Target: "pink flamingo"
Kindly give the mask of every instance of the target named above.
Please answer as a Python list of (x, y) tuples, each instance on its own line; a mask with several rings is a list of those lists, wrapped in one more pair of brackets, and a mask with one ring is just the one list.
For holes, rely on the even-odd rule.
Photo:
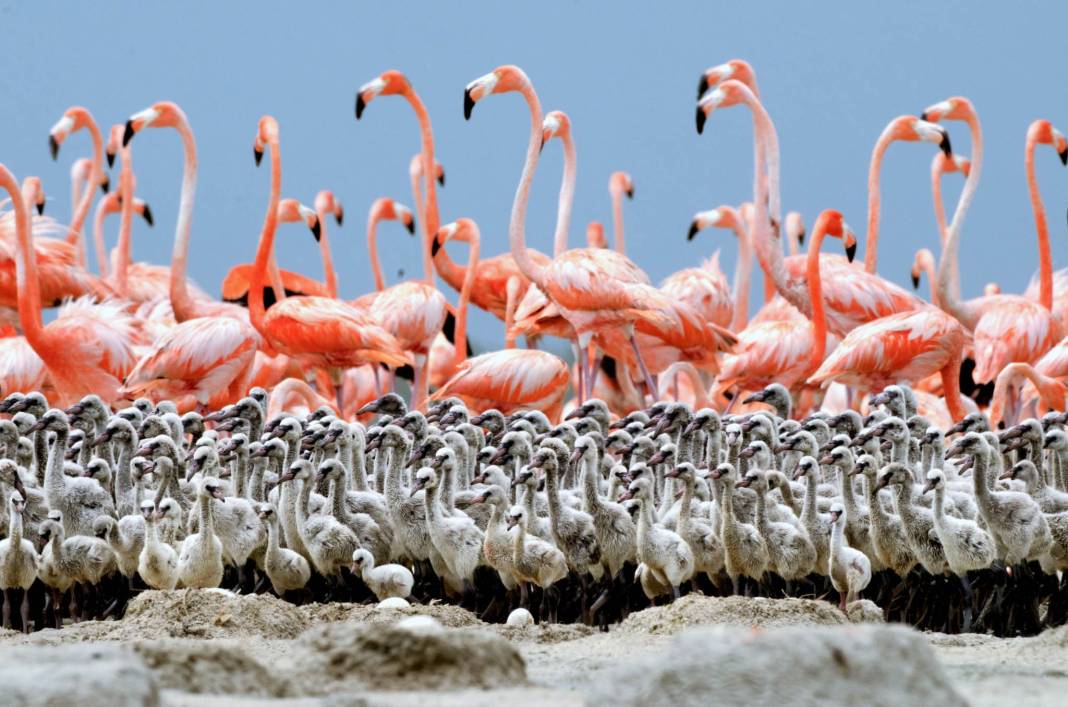
[(261, 160), (264, 149), (271, 148), (271, 179), (270, 200), (254, 263), (250, 291), (248, 315), (252, 324), (273, 349), (311, 365), (329, 370), (338, 399), (338, 409), (344, 409), (342, 394), (342, 369), (369, 363), (379, 363), (393, 367), (404, 365), (409, 359), (393, 336), (383, 329), (371, 316), (341, 301), (326, 297), (300, 296), (285, 298), (265, 312), (263, 298), (263, 286), (271, 253), (278, 221), (277, 209), (281, 187), (281, 163), (277, 122), (271, 116), (264, 116), (259, 122), (254, 148), (257, 163)]
[[(748, 294), (752, 265), (752, 254), (748, 232), (739, 211), (727, 205), (722, 205), (716, 208), (694, 214), (686, 239), (692, 241), (700, 230), (714, 227), (730, 229), (738, 240), (738, 254), (734, 276), (734, 287), (732, 296), (725, 302), (720, 298), (718, 278), (706, 279), (708, 291), (701, 299), (702, 304), (712, 307), (712, 311), (705, 311), (706, 317), (737, 332), (744, 329), (748, 316)], [(666, 280), (660, 289), (671, 292)], [(669, 277), (669, 280), (679, 274), (689, 272), (684, 270)], [(698, 270), (706, 271), (710, 268), (706, 267)], [(718, 259), (718, 249), (714, 257)], [(725, 315), (727, 322), (721, 321)], [(713, 313), (715, 318), (710, 317)]]
[(271, 391), (268, 406), (267, 418), (271, 419), (284, 412), (293, 415), (305, 415), (321, 407), (325, 406), (336, 410), (335, 403), (320, 395), (304, 381), (297, 378), (286, 378), (278, 383)]
[[(103, 141), (101, 132), (91, 113), (85, 107), (75, 106), (66, 110), (63, 115), (52, 128), (49, 135), (49, 146), (53, 160), (57, 159), (60, 147), (71, 134), (83, 129), (87, 130), (91, 138), (93, 151), (88, 184), (99, 184), (106, 190), (102, 166), (103, 158)], [(81, 193), (81, 198), (72, 217), (66, 242), (77, 247), (78, 263), (83, 269), (87, 266), (84, 237), (82, 233), (84, 224), (91, 208), (94, 190), (87, 188)]]
[[(1046, 120), (1035, 120), (1029, 128), (1025, 148), (1025, 161), (1036, 224), (1041, 282), (1039, 303), (1019, 295), (995, 295), (962, 302), (953, 292), (953, 264), (956, 260), (964, 216), (974, 196), (982, 164), (981, 132), (976, 118), (974, 125), (972, 165), (950, 226), (940, 266), (938, 284), (940, 306), (959, 320), (973, 335), (976, 366), (973, 375), (975, 382), (981, 384), (991, 382), (1004, 366), (1012, 362), (1034, 363), (1061, 338), (1061, 323), (1052, 312), (1053, 287), (1052, 262), (1045, 212), (1034, 174), (1034, 154), (1038, 144), (1053, 145), (1063, 161), (1068, 163), (1068, 141)], [(974, 112), (968, 103), (966, 110), (957, 102), (951, 104), (953, 109), (937, 112), (929, 108), (928, 115), (944, 118), (966, 112), (974, 117)]]
[[(1026, 413), (1039, 418), (1049, 410), (1064, 411), (1068, 388), (1062, 380), (1043, 374), (1037, 367), (1025, 363), (1017, 362), (1006, 365), (999, 373), (994, 383), (994, 393), (988, 411), (988, 418), (992, 426), (996, 426), (1001, 422), (1011, 425), (1016, 423), (1027, 405), (1034, 403), (1036, 408)], [(1025, 381), (1030, 383), (1031, 388), (1025, 391), (1020, 383)]]
[(132, 334), (132, 322), (119, 308), (109, 304), (95, 305), (83, 298), (65, 305), (56, 319), (46, 326), (42, 324), (37, 266), (31, 247), (30, 204), (43, 204), (44, 196), (37, 178), (27, 178), (21, 192), (18, 183), (8, 169), (0, 164), (0, 187), (6, 190), (11, 198), (16, 220), (17, 254), (18, 308), (20, 324), (26, 340), (44, 363), (60, 404), (69, 405), (88, 393), (95, 393), (108, 403), (117, 399), (120, 383), (134, 363), (129, 344)]
[[(631, 176), (627, 172), (617, 171), (610, 174), (609, 181), (609, 192), (612, 204), (612, 212), (615, 250), (621, 254), (626, 254), (624, 234), (622, 200), (624, 195), (629, 199), (634, 199), (634, 188)], [(554, 258), (560, 254), (554, 252)], [(565, 198), (562, 193), (561, 199)], [(565, 181), (567, 176), (565, 171)], [(572, 185), (574, 180), (572, 176)]]
[[(811, 316), (812, 308), (805, 279), (807, 267), (804, 258), (799, 256), (784, 258), (780, 247), (772, 241), (773, 237), (767, 216), (768, 201), (766, 185), (777, 186), (778, 142), (774, 128), (764, 108), (748, 88), (738, 81), (727, 80), (708, 92), (697, 108), (697, 128), (701, 132), (708, 117), (715, 109), (741, 104), (748, 106), (753, 114), (755, 140), (766, 142), (769, 156), (769, 179), (761, 179), (758, 164), (754, 186), (754, 248), (762, 267), (785, 299), (807, 316)], [(828, 327), (836, 336), (843, 336), (856, 326), (896, 312), (915, 310), (923, 306), (922, 300), (876, 275), (851, 266), (844, 257), (824, 255), (820, 260), (837, 269), (833, 277), (826, 277), (824, 293)], [(947, 140), (945, 131), (938, 126), (914, 118), (907, 124), (899, 118), (901, 129), (909, 129), (925, 140)]]

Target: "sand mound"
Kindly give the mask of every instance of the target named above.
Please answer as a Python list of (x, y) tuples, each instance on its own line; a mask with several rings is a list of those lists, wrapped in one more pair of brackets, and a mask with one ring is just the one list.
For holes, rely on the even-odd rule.
[(690, 627), (711, 624), (722, 624), (767, 627), (779, 627), (805, 625), (834, 625), (847, 623), (846, 617), (835, 607), (828, 602), (793, 598), (769, 599), (765, 598), (725, 597), (709, 597), (697, 594), (690, 594), (666, 606), (649, 608), (632, 614), (621, 624), (619, 630), (632, 633), (661, 634), (673, 634)]
[(876, 604), (870, 600), (862, 599), (853, 602), (847, 605), (847, 615), (850, 622), (855, 623), (885, 623), (885, 616), (883, 610)]
[(580, 639), (598, 632), (595, 628), (581, 624), (544, 624), (520, 626), (494, 625), (492, 629), (500, 635), (511, 641), (524, 642), (532, 642), (544, 644), (551, 644)]
[(1044, 650), (1061, 650), (1068, 651), (1068, 626), (1062, 626), (1048, 629), (1037, 636), (1026, 640), (1027, 645), (1034, 648)]
[(246, 697), (284, 697), (294, 693), (291, 683), (246, 654), (240, 643), (231, 641), (210, 642), (184, 639), (180, 640), (134, 642), (131, 648), (153, 672), (161, 687), (195, 693), (240, 695)]
[(315, 625), (334, 622), (352, 621), (373, 624), (393, 624), (400, 618), (411, 615), (427, 615), (436, 619), (446, 628), (466, 628), (486, 625), (473, 613), (458, 606), (438, 603), (426, 605), (415, 604), (399, 609), (381, 609), (377, 605), (342, 603), (311, 604), (296, 608), (304, 617), (305, 625)]
[(906, 627), (869, 625), (813, 626), (745, 632), (719, 627), (689, 631), (675, 638), (664, 653), (629, 662), (598, 677), (589, 691), (589, 704), (698, 706), (711, 701), (721, 705), (788, 704), (824, 707), (829, 704), (896, 705), (965, 705), (964, 699), (955, 691), (929, 645), (919, 633)]
[(992, 644), (1000, 644), (1003, 640), (991, 635), (971, 633), (956, 634), (934, 633), (926, 633), (925, 636), (928, 642), (933, 646), (948, 648), (968, 648)]
[(294, 657), (302, 685), (311, 695), (374, 689), (385, 690), (487, 688), (526, 684), (525, 663), (516, 649), (503, 638), (487, 631), (468, 629), (445, 630), (439, 633), (417, 633), (393, 626), (347, 622), (327, 624), (309, 629), (297, 642)]

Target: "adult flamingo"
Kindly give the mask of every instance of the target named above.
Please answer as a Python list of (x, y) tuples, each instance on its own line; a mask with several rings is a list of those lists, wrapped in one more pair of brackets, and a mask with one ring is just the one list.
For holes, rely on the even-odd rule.
[[(83, 157), (76, 160), (72, 163), (70, 171), (71, 195), (71, 212), (72, 218), (77, 210), (83, 195), (83, 190), (91, 181), (93, 169), (91, 159)], [(105, 196), (109, 192), (110, 186), (110, 180), (106, 172), (101, 172), (99, 185)]]
[(738, 247), (733, 290), (727, 293), (728, 284), (718, 265), (718, 251), (700, 268), (690, 268), (679, 271), (668, 277), (661, 285), (661, 289), (669, 294), (685, 298), (708, 319), (737, 332), (743, 329), (748, 318), (748, 296), (752, 259), (748, 233), (739, 212), (731, 206), (723, 205), (694, 215), (686, 239), (691, 242), (699, 231), (712, 227), (730, 229), (737, 238)]
[[(418, 225), (421, 243), (428, 243), (431, 237), (426, 228), (426, 219), (422, 216), (425, 212), (425, 201), (420, 183), (424, 179), (423, 160), (423, 154), (421, 151), (412, 157), (409, 164), (409, 175), (415, 212), (421, 215)], [(422, 250), (423, 254), (424, 279), (429, 283), (434, 282), (434, 268), (433, 263), (427, 255), (428, 250), (425, 246)], [(445, 173), (442, 164), (436, 161), (434, 174), (438, 185), (444, 188), (445, 182)]]
[[(99, 270), (102, 277), (108, 278), (109, 274), (107, 263), (108, 258), (104, 233), (104, 222), (109, 215), (120, 213), (122, 206), (122, 196), (120, 191), (113, 191), (98, 201), (94, 213), (92, 228), (94, 244), (100, 266)], [(142, 217), (149, 226), (154, 225), (154, 217), (148, 204), (138, 197), (133, 199), (133, 212)]]
[[(527, 76), (517, 66), (505, 65), (470, 83), (465, 89), (465, 118), (469, 118), (473, 106), (487, 95), (511, 92), (521, 92), (531, 113), (531, 132), (522, 176), (515, 196), (509, 228), (509, 239), (513, 258), (523, 273), (542, 290), (574, 328), (577, 336), (581, 365), (589, 370), (585, 360), (588, 346), (595, 334), (616, 331), (629, 342), (649, 394), (655, 396), (656, 388), (635, 338), (635, 323), (649, 324), (655, 334), (687, 336), (697, 322), (685, 321), (679, 315), (684, 306), (673, 302), (649, 284), (648, 276), (628, 259), (616, 252), (599, 249), (570, 249), (546, 265), (541, 265), (532, 257), (525, 244), (525, 217), (529, 193), (541, 148), (543, 118), (539, 99)], [(700, 327), (700, 333), (707, 333), (707, 327)]]
[[(970, 174), (971, 162), (968, 158), (955, 154), (950, 158), (942, 154), (936, 154), (932, 161), (931, 168), (931, 185), (936, 223), (940, 240), (940, 245), (944, 246), (948, 233), (946, 217), (941, 188), (942, 176), (948, 173), (960, 173), (966, 178)], [(953, 285), (954, 291), (959, 298), (960, 292), (958, 263), (954, 263)], [(931, 278), (932, 288), (935, 282), (935, 278)]]
[(791, 318), (753, 322), (739, 334), (739, 343), (736, 354), (727, 356), (717, 382), (722, 389), (736, 387), (741, 391), (760, 390), (772, 383), (779, 383), (790, 389), (795, 400), (799, 399), (802, 387), (823, 361), (830, 338), (832, 350), (838, 340), (827, 332), (822, 293), (824, 270), (831, 271), (820, 257), (820, 248), (825, 235), (841, 239), (848, 253), (855, 245), (855, 238), (839, 211), (824, 210), (815, 222), (806, 257), (808, 272), (809, 295), (813, 303), (812, 320)]
[[(1068, 140), (1046, 120), (1035, 120), (1029, 128), (1025, 145), (1025, 162), (1038, 240), (1041, 300), (1036, 302), (1024, 296), (1003, 294), (962, 301), (953, 292), (953, 264), (956, 260), (964, 217), (975, 193), (982, 164), (982, 138), (975, 139), (971, 169), (951, 223), (940, 266), (938, 283), (940, 306), (973, 333), (975, 366), (972, 377), (977, 384), (991, 382), (1004, 366), (1012, 362), (1034, 363), (1062, 337), (1061, 321), (1052, 313), (1053, 287), (1052, 262), (1046, 217), (1034, 172), (1034, 157), (1037, 144), (1053, 145), (1063, 163), (1068, 164)], [(928, 115), (943, 117), (960, 115), (959, 103), (951, 103), (951, 109), (942, 110), (940, 115), (930, 108)], [(982, 135), (975, 120), (976, 136)]]
[[(457, 373), (432, 395), (431, 401), (454, 395), (464, 399), (470, 408), (480, 410), (496, 408), (507, 414), (522, 409), (540, 409), (553, 420), (559, 418), (569, 379), (567, 365), (558, 357), (543, 351), (528, 349), (506, 349), (467, 359), (459, 352), (456, 357)], [(474, 264), (478, 260), (480, 237), (478, 227), (472, 219), (462, 218), (441, 228), (433, 240), (432, 248), (438, 249), (448, 240), (468, 242), (470, 248), (469, 263), (457, 310), (457, 340), (462, 341), (466, 331), (467, 309), (476, 278)]]
[(18, 309), (20, 324), (26, 340), (44, 363), (55, 390), (59, 405), (69, 405), (88, 393), (95, 393), (108, 403), (117, 399), (120, 382), (134, 364), (129, 342), (132, 335), (132, 322), (119, 308), (108, 304), (95, 306), (84, 298), (65, 305), (55, 320), (46, 326), (42, 324), (37, 266), (32, 253), (29, 205), (43, 203), (44, 195), (37, 178), (27, 178), (21, 191), (15, 178), (5, 166), (0, 165), (0, 186), (10, 194), (16, 221), (17, 255)]
[[(768, 185), (777, 185), (778, 142), (774, 127), (762, 105), (746, 86), (736, 80), (726, 80), (707, 93), (697, 107), (697, 129), (701, 133), (709, 115), (716, 109), (741, 104), (749, 107), (753, 115), (754, 140), (767, 143), (770, 167), (768, 180), (760, 179), (759, 163), (755, 168), (754, 197), (753, 241), (758, 261), (781, 295), (804, 314), (811, 317), (812, 309), (806, 281), (806, 258), (799, 256), (784, 258), (779, 243), (773, 243), (773, 236), (768, 217)], [(823, 255), (820, 262), (836, 268), (835, 276), (826, 278), (824, 290), (828, 329), (837, 336), (842, 336), (856, 326), (896, 312), (914, 310), (925, 305), (920, 299), (894, 284), (849, 264), (846, 257)], [(923, 139), (947, 141), (945, 130), (938, 126), (913, 118), (908, 127)]]
[(332, 216), (337, 226), (341, 228), (344, 218), (344, 210), (341, 201), (329, 190), (321, 190), (316, 196), (314, 205), (320, 226), (318, 238), (324, 273), (324, 282), (327, 292), (327, 296), (336, 298), (338, 294), (337, 274), (333, 263), (328, 231), (326, 224), (327, 216)]
[[(81, 105), (68, 108), (49, 132), (49, 148), (53, 160), (57, 159), (60, 147), (71, 134), (83, 129), (89, 133), (92, 143), (91, 169), (88, 184), (107, 184), (103, 178), (103, 140), (101, 132), (91, 113)], [(77, 248), (78, 258), (77, 263), (83, 268), (87, 267), (85, 242), (83, 234), (83, 227), (92, 205), (94, 190), (86, 187), (82, 193), (81, 198), (69, 224), (69, 230), (66, 241)]]
[[(1000, 422), (1009, 427), (1018, 421), (1022, 413), (1039, 418), (1048, 411), (1064, 411), (1068, 386), (1061, 380), (1042, 373), (1034, 366), (1024, 363), (1017, 362), (1006, 365), (999, 373), (994, 384), (994, 392), (988, 411), (988, 418), (991, 425), (997, 427)], [(1036, 409), (1025, 412), (1024, 407), (1033, 403)], [(1026, 382), (1030, 384), (1029, 388), (1025, 389), (1021, 382)]]
[(865, 259), (864, 268), (866, 272), (874, 274), (877, 269), (879, 226), (881, 211), (880, 174), (883, 160), (888, 147), (895, 141), (928, 141), (939, 145), (945, 159), (952, 159), (952, 154), (948, 134), (917, 125), (916, 117), (906, 115), (894, 119), (884, 128), (873, 149), (869, 165), (868, 186), (867, 236), (865, 248)]
[(270, 199), (256, 254), (250, 289), (248, 314), (251, 322), (272, 348), (314, 366), (329, 369), (338, 400), (338, 409), (344, 409), (341, 386), (343, 369), (370, 363), (379, 363), (392, 367), (403, 365), (409, 360), (393, 336), (379, 326), (373, 318), (348, 304), (332, 298), (311, 296), (287, 297), (268, 310), (264, 309), (263, 286), (278, 224), (277, 210), (281, 187), (281, 163), (277, 122), (269, 115), (260, 119), (254, 144), (255, 162), (260, 163), (264, 150), (270, 148), (271, 166)]
[(187, 272), (190, 232), (197, 180), (197, 155), (195, 139), (187, 117), (178, 105), (169, 101), (161, 101), (133, 115), (126, 121), (122, 141), (124, 148), (136, 134), (146, 128), (173, 128), (178, 132), (183, 148), (183, 163), (182, 182), (171, 265), (169, 289), (172, 309), (177, 322), (207, 316), (225, 316), (248, 321), (249, 315), (245, 308), (229, 303), (197, 298), (190, 288), (187, 278)]
[(447, 303), (443, 294), (433, 285), (420, 280), (403, 282), (386, 288), (377, 251), (377, 224), (383, 220), (398, 220), (412, 235), (416, 232), (411, 210), (389, 198), (378, 198), (369, 211), (367, 230), (369, 256), (377, 290), (352, 302), (353, 307), (362, 308), (399, 342), (400, 347), (412, 354), (414, 361), (414, 377), (412, 389), (412, 405), (417, 408), (425, 401), (429, 386), (428, 357), (435, 338), (441, 333), (447, 315)]

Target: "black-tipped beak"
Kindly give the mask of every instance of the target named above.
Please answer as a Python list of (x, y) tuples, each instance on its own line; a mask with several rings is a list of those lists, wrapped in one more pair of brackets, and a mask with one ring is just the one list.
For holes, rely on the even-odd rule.
[(696, 220), (693, 220), (690, 225), (687, 235), (687, 241), (692, 241), (700, 230), (699, 226)]
[(704, 126), (707, 119), (707, 116), (701, 106), (698, 106), (696, 110), (696, 128), (699, 135), (703, 133)]
[(149, 226), (154, 226), (154, 221), (152, 212), (147, 202), (144, 206), (142, 215), (143, 219), (147, 222)]
[(1068, 149), (1057, 152), (1063, 165), (1068, 166)]
[(415, 233), (415, 223), (414, 218), (405, 223), (405, 227), (409, 234), (414, 235)]
[(806, 236), (806, 232), (803, 230), (801, 230), (798, 235), (798, 242), (799, 246), (804, 246)]
[(911, 274), (911, 281), (914, 289), (919, 289), (920, 283), (920, 277), (915, 274)]
[(43, 215), (45, 207), (45, 202), (41, 202), (36, 204), (36, 207), (38, 215)]
[(109, 169), (114, 166), (115, 156), (114, 152), (106, 152), (105, 156), (107, 163)]
[(355, 107), (355, 116), (357, 120), (360, 120), (364, 111), (367, 105), (363, 98), (362, 93), (358, 92), (356, 96)]
[(134, 137), (135, 131), (131, 120), (128, 120), (125, 125), (124, 132), (122, 140), (122, 146), (126, 147), (131, 139)]
[(335, 215), (335, 221), (338, 226), (343, 226), (344, 214), (343, 208), (339, 206), (337, 211)]
[(311, 226), (311, 231), (316, 241), (319, 242), (321, 238), (321, 224), (317, 218)]
[(540, 145), (539, 150), (539, 155), (542, 151), (543, 152), (546, 142), (546, 141), (543, 135)]
[(848, 261), (852, 263), (855, 257), (857, 249), (857, 245), (858, 244), (854, 243), (846, 246), (845, 250)]
[(441, 247), (441, 244), (438, 238), (436, 236), (432, 241), (431, 250), (431, 254), (434, 258)]
[(943, 137), (939, 145), (945, 156), (951, 158), (952, 156), (952, 150), (949, 136), (948, 132), (944, 132)]
[(107, 195), (110, 189), (110, 179), (105, 173), (103, 181), (100, 186), (102, 193)]
[(632, 187), (626, 191), (626, 195), (629, 199), (633, 200), (634, 196), (634, 188)]
[(446, 183), (444, 169), (440, 174), (437, 178), (437, 179), (439, 186), (444, 187)]
[(260, 166), (263, 156), (263, 151), (254, 147), (254, 158), (256, 166)]
[(700, 100), (709, 87), (708, 80), (705, 74), (701, 74), (698, 84), (697, 100)]
[(470, 94), (470, 90), (465, 87), (464, 94), (464, 116), (465, 120), (469, 120), (475, 103)]
[(51, 156), (54, 161), (58, 159), (59, 145), (54, 136), (50, 135), (49, 138), (49, 148)]
[(926, 111), (922, 111), (920, 115), (920, 120), (927, 122), (936, 122), (931, 120), (928, 118), (928, 114)]

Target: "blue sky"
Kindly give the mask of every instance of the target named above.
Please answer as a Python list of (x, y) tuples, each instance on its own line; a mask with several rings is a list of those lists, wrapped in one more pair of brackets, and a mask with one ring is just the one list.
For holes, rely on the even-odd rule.
[[(986, 150), (982, 184), (963, 233), (963, 293), (974, 297), (989, 280), (1020, 292), (1037, 265), (1034, 229), (1024, 180), (1023, 147), (1028, 123), (1041, 116), (1068, 131), (1063, 3), (1022, 2), (1005, 5), (956, 2), (809, 3), (603, 2), (526, 3), (204, 3), (2, 3), (8, 72), (0, 80), (6, 107), (0, 139), (0, 159), (19, 176), (41, 175), (54, 217), (69, 218), (69, 166), (90, 147), (83, 134), (67, 141), (56, 164), (47, 156), (47, 131), (69, 105), (85, 104), (105, 129), (159, 99), (182, 104), (195, 130), (201, 162), (190, 265), (192, 277), (213, 294), (230, 265), (252, 260), (268, 189), (268, 172), (254, 168), (250, 148), (259, 115), (270, 112), (281, 122), (285, 194), (310, 204), (319, 188), (333, 188), (347, 209), (344, 227), (331, 232), (343, 296), (355, 296), (372, 288), (364, 230), (367, 208), (380, 195), (411, 203), (407, 166), (419, 143), (416, 121), (402, 99), (378, 99), (358, 124), (353, 117), (354, 90), (389, 67), (405, 71), (429, 107), (448, 186), (440, 194), (442, 221), (468, 215), (481, 225), (484, 255), (506, 250), (506, 225), (529, 129), (524, 104), (515, 96), (485, 102), (465, 124), (460, 100), (465, 83), (505, 62), (521, 65), (532, 79), (546, 109), (564, 109), (572, 118), (579, 163), (571, 242), (582, 241), (589, 220), (611, 221), (606, 181), (613, 170), (628, 170), (637, 192), (625, 208), (629, 254), (655, 281), (720, 249), (725, 269), (731, 273), (736, 247), (728, 233), (710, 232), (687, 244), (685, 233), (693, 212), (750, 197), (752, 163), (750, 117), (742, 109), (715, 114), (701, 137), (693, 130), (694, 87), (701, 70), (736, 56), (751, 61), (781, 140), (783, 210), (801, 210), (809, 224), (823, 207), (840, 208), (860, 235), (864, 232), (868, 159), (876, 138), (889, 120), (955, 94), (971, 97), (983, 122)], [(880, 274), (906, 286), (914, 250), (936, 243), (928, 177), (933, 145), (894, 144), (884, 163)], [(169, 259), (179, 187), (181, 151), (176, 134), (153, 130), (133, 142), (139, 193), (156, 212), (155, 230), (136, 223), (134, 257), (159, 262)], [(558, 148), (544, 151), (528, 216), (528, 241), (549, 252), (562, 159)], [(1058, 266), (1068, 262), (1064, 197), (1068, 174), (1051, 149), (1042, 149), (1037, 160)], [(379, 234), (386, 277), (420, 272), (417, 247), (400, 229), (387, 224)], [(318, 253), (306, 231), (291, 226), (279, 234), (279, 257), (284, 266), (321, 278)], [(472, 325), (479, 350), (501, 345), (502, 327), (481, 313)], [(949, 123), (955, 150), (967, 155), (969, 139), (963, 123)], [(951, 175), (944, 190), (950, 211), (963, 180)]]

